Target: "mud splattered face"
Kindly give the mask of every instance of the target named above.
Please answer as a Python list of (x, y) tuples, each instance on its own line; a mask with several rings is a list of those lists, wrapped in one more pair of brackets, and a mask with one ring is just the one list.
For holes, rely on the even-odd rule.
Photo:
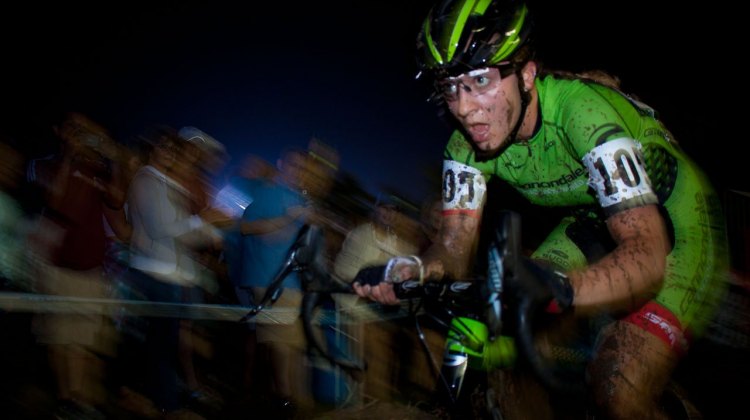
[(438, 87), (452, 114), (462, 125), (477, 149), (483, 153), (490, 154), (499, 150), (508, 142), (508, 138), (520, 116), (521, 104), (521, 97), (518, 87), (518, 80), (516, 74), (512, 72), (506, 75), (504, 70), (493, 67), (475, 70), (458, 76), (444, 79), (438, 83)]

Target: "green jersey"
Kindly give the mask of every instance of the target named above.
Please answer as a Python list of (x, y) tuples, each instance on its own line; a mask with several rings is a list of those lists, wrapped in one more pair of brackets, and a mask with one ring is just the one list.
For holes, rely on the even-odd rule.
[[(673, 238), (673, 248), (668, 257), (665, 281), (656, 301), (674, 313), (683, 325), (698, 333), (704, 326), (711, 309), (715, 306), (727, 264), (724, 222), (717, 196), (701, 170), (687, 157), (651, 109), (616, 90), (591, 82), (546, 77), (537, 81), (541, 126), (530, 140), (510, 145), (496, 157), (481, 159), (461, 130), (454, 132), (445, 150), (444, 179), (444, 212), (475, 212), (481, 205), (487, 178), (498, 177), (512, 186), (531, 202), (540, 206), (569, 207), (593, 206), (604, 210), (592, 212), (602, 218), (641, 205), (655, 204), (662, 206)], [(535, 257), (550, 259), (568, 269), (579, 267), (587, 263), (584, 255), (564, 233), (571, 220), (565, 220), (535, 253)]]

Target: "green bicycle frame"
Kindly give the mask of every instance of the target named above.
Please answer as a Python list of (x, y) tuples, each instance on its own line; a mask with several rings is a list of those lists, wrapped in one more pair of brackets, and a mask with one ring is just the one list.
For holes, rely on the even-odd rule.
[(447, 336), (441, 373), (446, 382), (451, 395), (454, 399), (459, 395), (467, 367), (477, 370), (489, 371), (514, 365), (517, 357), (517, 351), (512, 337), (502, 336), (493, 341), (489, 340), (487, 325), (481, 322), (467, 317), (457, 317), (452, 320), (450, 329)]

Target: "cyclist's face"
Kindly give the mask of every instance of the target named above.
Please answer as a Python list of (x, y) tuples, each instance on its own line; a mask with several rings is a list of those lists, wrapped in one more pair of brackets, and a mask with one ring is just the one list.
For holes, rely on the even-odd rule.
[(452, 78), (448, 78), (439, 82), (438, 86), (452, 114), (462, 125), (470, 137), (476, 148), (485, 153), (492, 153), (504, 146), (520, 115), (521, 100), (516, 73), (511, 72), (507, 74), (494, 67), (474, 70)]

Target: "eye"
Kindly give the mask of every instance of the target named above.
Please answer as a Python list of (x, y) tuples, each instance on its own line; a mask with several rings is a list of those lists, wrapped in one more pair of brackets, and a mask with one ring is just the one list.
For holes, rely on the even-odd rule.
[(447, 82), (442, 84), (440, 88), (442, 93), (445, 94), (451, 95), (455, 95), (457, 91), (457, 87), (455, 83), (451, 83)]
[(473, 78), (473, 83), (476, 87), (480, 88), (487, 87), (490, 83), (490, 78), (487, 77), (483, 75), (478, 75)]
[(438, 84), (437, 89), (438, 93), (446, 98), (455, 98), (457, 95), (457, 91), (458, 87), (457, 87), (456, 83), (447, 82), (443, 82)]

